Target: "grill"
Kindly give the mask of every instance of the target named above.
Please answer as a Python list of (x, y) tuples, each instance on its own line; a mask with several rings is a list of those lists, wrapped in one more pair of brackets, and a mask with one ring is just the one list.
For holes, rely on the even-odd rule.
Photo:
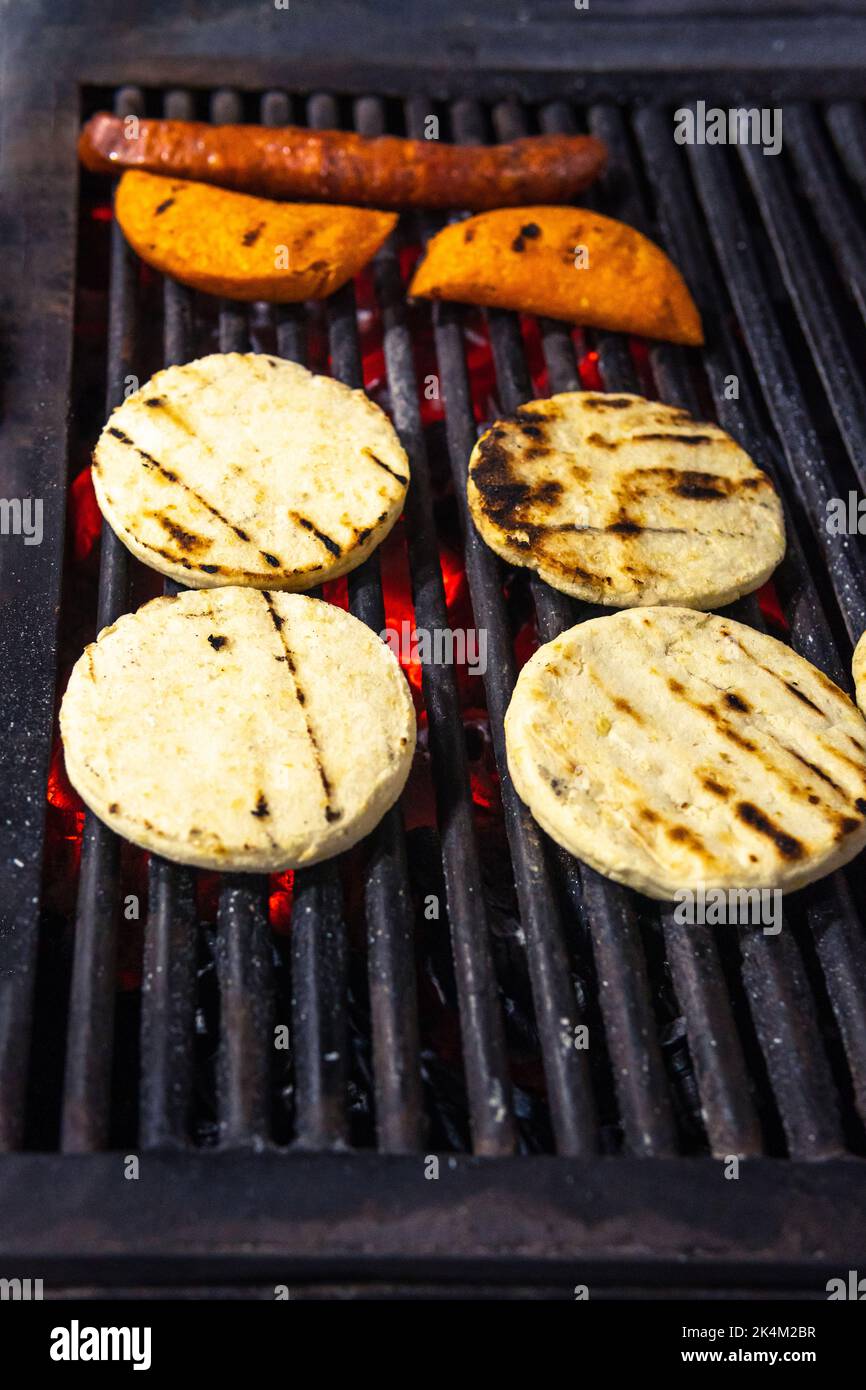
[[(232, 64), (195, 58), (143, 65), (111, 45), (57, 96), (52, 135), (32, 131), (6, 175), (23, 211), (9, 219), (2, 241), (15, 257), (46, 227), (37, 321), (25, 321), (25, 281), (12, 290), (7, 365), (10, 495), (44, 498), (45, 543), (29, 549), (5, 540), (1, 680), (5, 733), (0, 998), (0, 1272), (43, 1276), (54, 1289), (222, 1287), (267, 1296), (276, 1277), (304, 1292), (511, 1290), (568, 1295), (577, 1280), (599, 1291), (823, 1291), (825, 1279), (864, 1258), (863, 1158), (866, 1153), (866, 940), (858, 863), (787, 900), (784, 932), (689, 926), (570, 858), (544, 836), (510, 786), (502, 723), (530, 627), (542, 642), (597, 612), (503, 566), (474, 533), (464, 505), (465, 471), (481, 415), (583, 385), (646, 393), (718, 420), (775, 479), (786, 505), (789, 551), (770, 588), (725, 611), (779, 635), (848, 690), (851, 646), (866, 626), (866, 567), (858, 538), (827, 533), (827, 501), (866, 489), (866, 395), (857, 367), (866, 344), (866, 120), (854, 75), (784, 104), (784, 153), (674, 144), (672, 107), (695, 97), (694, 82), (668, 74), (654, 104), (614, 75), (430, 76), (358, 65), (315, 90), (303, 66), (262, 58), (239, 86)], [(416, 628), (441, 632), (454, 620), (442, 539), (453, 534), (476, 626), (487, 631), (489, 659), (476, 729), (455, 667), (425, 663), (420, 678), (433, 813), (419, 827), (410, 789), (349, 864), (327, 863), (276, 883), (249, 875), (210, 880), (152, 856), (148, 862), (140, 941), (123, 908), (145, 867), (94, 816), (86, 816), (78, 869), (76, 808), (43, 794), (54, 742), (53, 700), (83, 642), (153, 591), (143, 570), (105, 527), (93, 613), (68, 557), (60, 613), (67, 447), (80, 466), (101, 422), (135, 379), (207, 352), (268, 348), (370, 390), (370, 343), (381, 350), (390, 411), (413, 467), (403, 529)], [(79, 117), (111, 104), (116, 112), (423, 134), (426, 117), (438, 114), (442, 138), (469, 143), (588, 129), (608, 142), (610, 169), (586, 201), (656, 237), (683, 271), (703, 313), (709, 346), (701, 353), (445, 304), (417, 309), (405, 303), (406, 256), (442, 222), (408, 215), (356, 290), (349, 285), (319, 308), (218, 305), (143, 272), (114, 224), (105, 258), (99, 231), (106, 185), (79, 179), (72, 150)], [(347, 578), (348, 608), (378, 633), (394, 610), (391, 564), (398, 538)], [(89, 331), (88, 306), (108, 287), (107, 333)], [(86, 418), (93, 363), (105, 365), (106, 395)], [(8, 119), (22, 120), (36, 91), (16, 87)], [(78, 895), (67, 915), (54, 899), (57, 875)], [(723, 86), (732, 103), (750, 95), (748, 74)], [(117, 1180), (130, 1154), (140, 1159), (137, 1183)], [(443, 409), (421, 413), (431, 375)], [(493, 795), (478, 796), (478, 766), (486, 767)], [(729, 1157), (743, 1159), (737, 1180), (724, 1180)], [(442, 904), (439, 920), (424, 917), (430, 893)], [(275, 1030), (286, 1026), (289, 1050), (274, 1049)]]

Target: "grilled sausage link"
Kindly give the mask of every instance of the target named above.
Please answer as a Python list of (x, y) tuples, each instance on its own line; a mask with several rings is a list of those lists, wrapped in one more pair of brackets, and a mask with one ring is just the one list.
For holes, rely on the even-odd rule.
[(309, 130), (301, 127), (270, 128), (141, 118), (127, 129), (123, 118), (100, 112), (87, 121), (79, 141), (79, 156), (86, 168), (100, 172), (134, 168), (164, 175), (202, 181), (268, 197), (354, 204), (383, 208), (425, 207), (482, 210), (504, 206), (565, 202), (587, 187), (603, 168), (607, 152), (604, 143), (592, 136), (539, 135), (492, 147), (466, 147), (387, 136), (368, 138), (354, 133)]

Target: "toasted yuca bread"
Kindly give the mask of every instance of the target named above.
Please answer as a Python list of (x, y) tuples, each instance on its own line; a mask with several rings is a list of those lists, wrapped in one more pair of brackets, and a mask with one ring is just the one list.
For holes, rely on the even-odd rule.
[(127, 240), (140, 257), (158, 270), (194, 288), (234, 299), (291, 302), (325, 298), (352, 278), (377, 251), (397, 222), (396, 214), (352, 207), (277, 202), (190, 181), (130, 170), (119, 180), (114, 210)]
[(357, 567), (385, 537), (401, 512), (408, 482), (408, 460), (386, 415), (363, 393), (284, 360), (264, 354), (217, 354), (161, 371), (113, 412), (93, 454), (93, 483), (101, 511), (124, 544), (142, 561), (193, 588), (236, 584), (304, 591)]
[(117, 833), (172, 860), (210, 869), (271, 872), (314, 863), (343, 851), (371, 831), (399, 795), (408, 775), (415, 744), (415, 715), (408, 685), (393, 655), (372, 631), (341, 609), (306, 596), (236, 588), (158, 598), (104, 630), (75, 664), (61, 708), (60, 720), (69, 777), (88, 806)]
[(410, 285), (412, 296), (459, 301), (544, 315), (584, 325), (699, 346), (704, 340), (700, 316), (684, 280), (667, 256), (652, 242), (627, 225), (584, 208), (539, 206), (497, 209), (447, 226), (433, 237)]
[(826, 676), (780, 642), (731, 620), (682, 608), (637, 608), (582, 623), (539, 649), (521, 671), (505, 721), (508, 763), (516, 789), (543, 828), (561, 845), (605, 875), (658, 899), (671, 900), (678, 890), (704, 888), (799, 888), (852, 859), (866, 845), (866, 724), (850, 700)]
[(682, 604), (700, 608), (725, 605), (762, 584), (785, 554), (785, 534), (781, 504), (771, 482), (738, 445), (717, 426), (695, 421), (688, 412), (631, 395), (573, 392), (531, 402), (509, 419), (496, 422), (476, 443), (469, 464), (468, 501), (475, 525), (489, 546), (512, 564), (534, 568), (550, 586), (601, 605)]
[(855, 690), (857, 702), (862, 711), (866, 712), (866, 632), (860, 638), (854, 651), (852, 663), (852, 671), (855, 684)]

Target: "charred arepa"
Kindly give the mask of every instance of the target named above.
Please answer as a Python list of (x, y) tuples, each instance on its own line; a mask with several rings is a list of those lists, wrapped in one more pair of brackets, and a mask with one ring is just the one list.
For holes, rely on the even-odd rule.
[(682, 608), (635, 608), (582, 623), (539, 649), (521, 671), (505, 721), (508, 763), (515, 787), (539, 823), (557, 842), (602, 873), (658, 899), (669, 900), (682, 888), (799, 888), (851, 860), (866, 845), (866, 724), (852, 702), (821, 672), (778, 641), (731, 620)]
[(551, 586), (592, 603), (620, 607), (653, 604), (681, 604), (699, 608), (722, 606), (760, 586), (774, 570), (785, 552), (782, 505), (769, 478), (721, 428), (696, 420), (686, 411), (636, 396), (585, 391), (561, 394), (522, 406), (512, 418), (498, 421), (478, 439), (469, 464), (468, 502), (476, 527), (489, 546), (512, 564), (533, 568)]
[(161, 371), (114, 410), (98, 441), (93, 460), (93, 485), (103, 515), (129, 550), (148, 565), (192, 588), (242, 584), (264, 589), (305, 590), (357, 568), (388, 533), (402, 510), (409, 477), (408, 459), (386, 414), (362, 392), (268, 354), (217, 354)]
[(415, 710), (407, 683), (391, 651), (370, 629), (342, 609), (307, 596), (233, 587), (158, 598), (104, 630), (74, 666), (59, 718), (70, 779), (90, 808), (117, 833), (166, 858), (211, 869), (270, 872), (311, 864), (347, 849), (369, 832), (398, 797), (408, 775), (415, 744)]

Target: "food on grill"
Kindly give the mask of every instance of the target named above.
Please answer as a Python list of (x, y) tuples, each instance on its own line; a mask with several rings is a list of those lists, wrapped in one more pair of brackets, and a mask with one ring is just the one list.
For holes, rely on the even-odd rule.
[(584, 325), (698, 346), (704, 341), (700, 316), (680, 273), (660, 249), (630, 226), (586, 209), (540, 206), (523, 208), (504, 207), (447, 226), (432, 238), (410, 286), (410, 295), (459, 301), (544, 315)]
[(493, 147), (459, 147), (433, 140), (410, 140), (390, 136), (370, 137), (339, 131), (319, 131), (296, 127), (277, 128), (141, 119), (132, 132), (121, 117), (99, 112), (85, 124), (78, 144), (82, 164), (96, 172), (117, 172), (126, 167), (201, 181), (270, 197), (366, 205), (374, 207), (488, 208), (546, 201), (568, 201), (588, 186), (604, 167), (607, 152), (603, 142), (589, 135), (540, 135)]
[(134, 171), (123, 175), (117, 190), (115, 210), (126, 239), (142, 259), (160, 271), (198, 290), (239, 300), (300, 301), (325, 298), (353, 277), (378, 250), (396, 223), (396, 214), (352, 207), (325, 207), (315, 204), (285, 204), (196, 183)]
[(145, 563), (193, 588), (237, 584), (266, 589), (305, 590), (356, 568), (386, 536), (402, 510), (409, 477), (408, 459), (386, 414), (362, 392), (268, 354), (216, 354), (159, 372), (113, 412), (94, 450), (93, 483), (102, 513), (128, 549)]
[(701, 608), (724, 605), (761, 585), (779, 563), (785, 551), (784, 513), (771, 481), (718, 426), (696, 421), (688, 412), (632, 395), (574, 392), (528, 403), (509, 419), (498, 421), (477, 441), (469, 463), (468, 502), (477, 528), (489, 546), (509, 562), (534, 569), (552, 586), (590, 602), (619, 607), (653, 604), (681, 604)]
[(864, 633), (859, 640), (853, 654), (852, 668), (857, 702), (861, 709), (866, 713), (866, 633)]
[(736, 622), (682, 608), (635, 608), (577, 625), (538, 650), (522, 670), (505, 721), (508, 763), (515, 787), (543, 828), (561, 845), (607, 876), (660, 899), (672, 899), (678, 890), (704, 887), (796, 889), (849, 861), (866, 845), (866, 723), (848, 698), (825, 675), (780, 642)]
[(59, 716), (69, 777), (88, 806), (115, 831), (147, 849), (180, 862), (213, 869), (270, 872), (311, 864), (347, 849), (371, 831), (399, 795), (408, 775), (415, 744), (415, 715), (408, 685), (394, 656), (374, 632), (341, 609), (310, 597), (236, 587), (158, 598), (103, 630), (75, 664)]

